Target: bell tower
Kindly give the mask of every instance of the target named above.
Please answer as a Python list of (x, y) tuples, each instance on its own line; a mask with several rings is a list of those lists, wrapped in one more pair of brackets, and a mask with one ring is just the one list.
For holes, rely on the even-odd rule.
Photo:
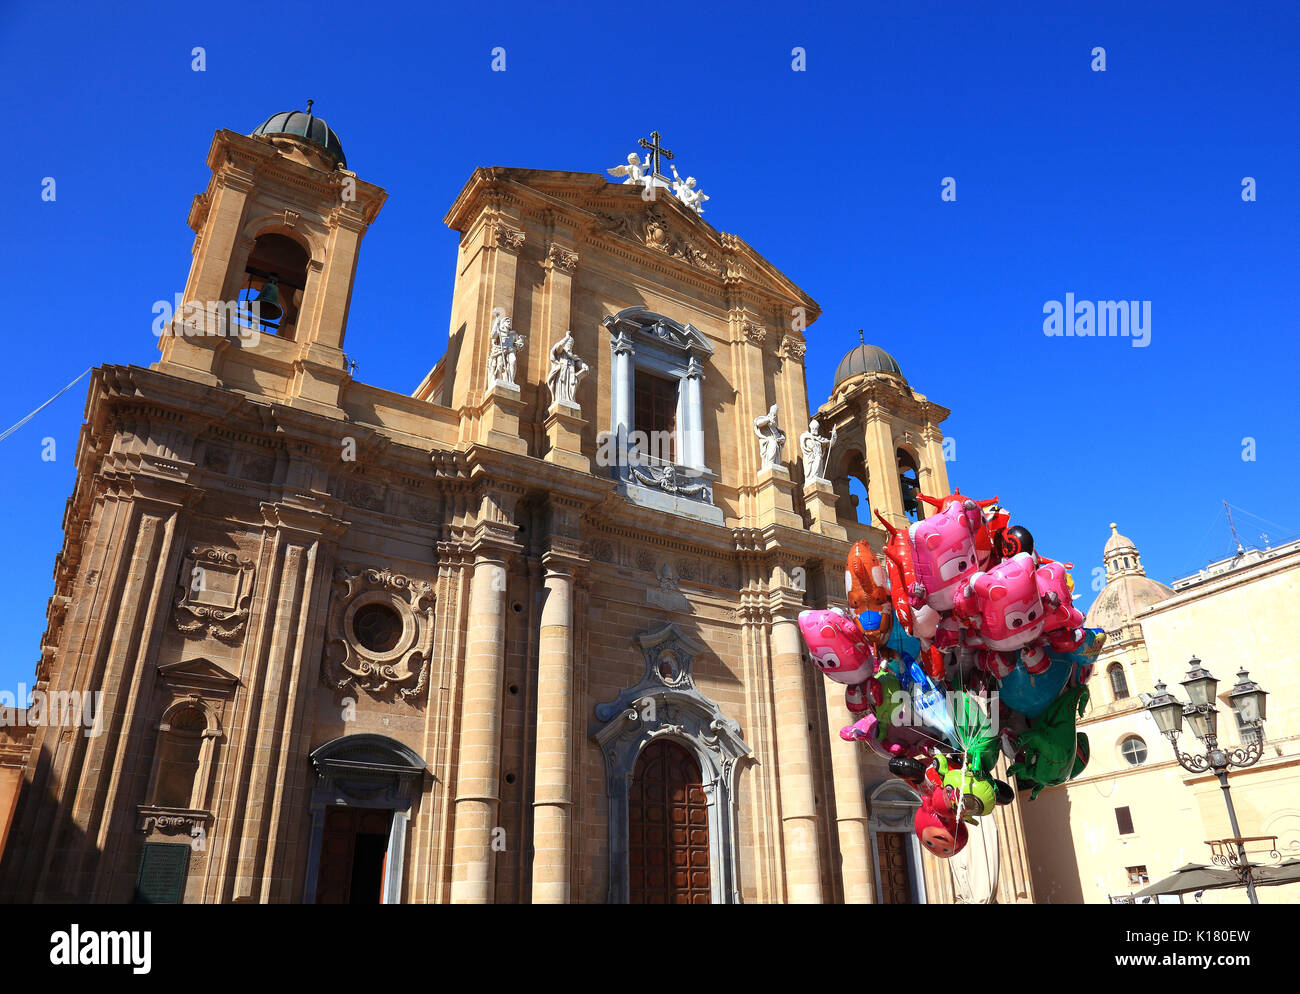
[[(918, 492), (936, 496), (950, 492), (939, 425), (951, 411), (929, 401), (910, 387), (896, 359), (884, 350), (863, 341), (840, 360), (830, 398), (815, 414), (822, 436), (829, 436), (834, 429), (838, 440), (829, 457), (826, 473), (835, 490), (837, 515), (841, 521), (857, 519), (862, 524), (874, 525), (872, 512), (879, 511), (888, 523), (901, 528), (925, 516), (926, 504), (915, 499)], [(856, 480), (866, 492), (869, 508), (860, 507), (860, 498), (851, 492), (851, 480)]]
[(207, 189), (194, 198), (187, 221), (196, 233), (192, 265), (183, 293), (177, 296), (170, 324), (156, 322), (162, 356), (154, 368), (167, 373), (276, 400), (331, 416), (341, 415), (340, 392), (348, 374), (342, 349), (361, 239), (385, 201), (385, 192), (349, 171), (339, 138), (326, 122), (312, 114), (310, 100), (307, 110), (276, 113), (248, 136), (222, 129), (214, 135), (207, 161), (212, 173)]

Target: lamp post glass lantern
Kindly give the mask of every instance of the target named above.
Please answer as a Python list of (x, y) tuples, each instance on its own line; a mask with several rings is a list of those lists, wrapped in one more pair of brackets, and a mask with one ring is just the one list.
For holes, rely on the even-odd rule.
[[(1191, 773), (1213, 772), (1222, 788), (1234, 839), (1238, 852), (1238, 871), (1252, 904), (1258, 904), (1252, 874), (1229, 790), (1228, 772), (1231, 767), (1245, 768), (1255, 764), (1262, 755), (1263, 732), (1262, 727), (1266, 711), (1266, 692), (1250, 679), (1244, 667), (1239, 671), (1237, 682), (1227, 696), (1238, 721), (1243, 744), (1233, 749), (1220, 748), (1217, 737), (1217, 707), (1215, 703), (1218, 680), (1194, 657), (1190, 660), (1187, 678), (1181, 682), (1190, 701), (1185, 705), (1171, 694), (1161, 680), (1156, 683), (1154, 695), (1142, 695), (1145, 706), (1162, 734), (1169, 740), (1180, 765)], [(1184, 717), (1206, 751), (1193, 755), (1180, 751), (1177, 743)]]
[(1163, 681), (1158, 681), (1155, 686), (1156, 693), (1150, 697), (1146, 704), (1147, 709), (1155, 721), (1160, 732), (1167, 736), (1177, 736), (1181, 731), (1182, 726), (1183, 706), (1173, 695), (1169, 694)]
[(1250, 679), (1248, 671), (1244, 667), (1237, 673), (1237, 682), (1229, 693), (1229, 700), (1243, 727), (1262, 723), (1266, 716), (1266, 701), (1267, 693), (1256, 683)]

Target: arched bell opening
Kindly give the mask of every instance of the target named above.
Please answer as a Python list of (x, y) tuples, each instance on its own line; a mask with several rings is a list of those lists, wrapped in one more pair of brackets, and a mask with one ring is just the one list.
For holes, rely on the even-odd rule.
[(918, 466), (915, 457), (905, 449), (899, 447), (896, 451), (896, 461), (903, 511), (907, 518), (913, 522), (918, 521), (923, 517), (922, 504), (917, 498), (920, 488)]
[(838, 469), (833, 476), (832, 483), (836, 496), (837, 516), (842, 520), (852, 519), (863, 525), (872, 526), (872, 517), (868, 494), (869, 472), (862, 452), (856, 449), (846, 452), (840, 461)]
[(292, 238), (279, 233), (271, 232), (260, 235), (254, 242), (249, 254), (239, 298), (242, 322), (248, 327), (292, 340), (295, 336), (305, 288), (310, 255), (306, 248)]

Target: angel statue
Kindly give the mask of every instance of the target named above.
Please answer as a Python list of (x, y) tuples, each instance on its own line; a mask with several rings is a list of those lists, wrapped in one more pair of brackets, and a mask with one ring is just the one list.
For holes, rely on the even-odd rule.
[(547, 385), (550, 390), (553, 403), (566, 405), (577, 408), (576, 391), (579, 382), (589, 371), (589, 367), (573, 350), (574, 341), (571, 331), (566, 331), (565, 336), (554, 345), (550, 352), (550, 365), (547, 377)]
[(762, 469), (779, 467), (786, 436), (777, 423), (778, 405), (774, 404), (766, 415), (756, 418), (753, 423), (755, 433), (759, 439), (759, 443)]
[(624, 176), (623, 185), (644, 185), (649, 174), (650, 157), (648, 154), (643, 163), (637, 153), (628, 153), (627, 164), (614, 167), (607, 170), (612, 176)]
[(703, 211), (702, 202), (711, 199), (706, 195), (700, 190), (696, 189), (696, 180), (693, 176), (689, 176), (683, 181), (677, 172), (675, 165), (670, 165), (673, 177), (672, 185), (673, 193), (683, 205), (701, 215)]
[(826, 481), (825, 473), (830, 451), (836, 442), (837, 432), (833, 429), (830, 437), (826, 438), (820, 435), (818, 420), (814, 419), (809, 423), (809, 430), (800, 436), (800, 447), (803, 458), (805, 485), (816, 481)]
[(491, 346), (488, 361), (488, 373), (491, 384), (499, 383), (512, 387), (516, 387), (517, 354), (526, 344), (526, 336), (515, 332), (508, 317), (503, 309), (498, 307), (493, 310), (490, 337)]

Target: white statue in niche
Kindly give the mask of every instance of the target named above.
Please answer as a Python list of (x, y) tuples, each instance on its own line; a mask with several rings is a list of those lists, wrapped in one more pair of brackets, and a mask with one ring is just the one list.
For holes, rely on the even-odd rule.
[(703, 211), (702, 202), (711, 199), (700, 190), (696, 189), (696, 179), (692, 176), (688, 176), (683, 182), (674, 165), (670, 165), (673, 178), (672, 185), (673, 193), (683, 205), (701, 215)]
[(837, 432), (833, 429), (830, 437), (826, 438), (820, 435), (818, 420), (814, 419), (809, 423), (809, 430), (800, 436), (800, 447), (803, 458), (805, 485), (816, 481), (826, 481), (825, 473), (830, 451), (836, 440)]
[(774, 404), (767, 414), (753, 420), (754, 432), (759, 439), (759, 444), (762, 470), (779, 466), (786, 436), (777, 423), (778, 405)]
[(627, 164), (614, 167), (607, 170), (612, 176), (624, 176), (623, 185), (646, 185), (649, 179), (650, 156), (648, 154), (643, 163), (637, 153), (633, 152), (627, 156)]
[(526, 344), (526, 336), (515, 332), (508, 317), (502, 308), (494, 308), (490, 336), (491, 346), (488, 361), (488, 370), (490, 385), (501, 384), (516, 388), (517, 354)]
[(550, 352), (550, 365), (547, 377), (547, 383), (554, 404), (562, 404), (577, 408), (576, 392), (579, 381), (589, 372), (589, 367), (573, 350), (574, 341), (571, 331), (566, 331), (565, 336), (554, 345)]

